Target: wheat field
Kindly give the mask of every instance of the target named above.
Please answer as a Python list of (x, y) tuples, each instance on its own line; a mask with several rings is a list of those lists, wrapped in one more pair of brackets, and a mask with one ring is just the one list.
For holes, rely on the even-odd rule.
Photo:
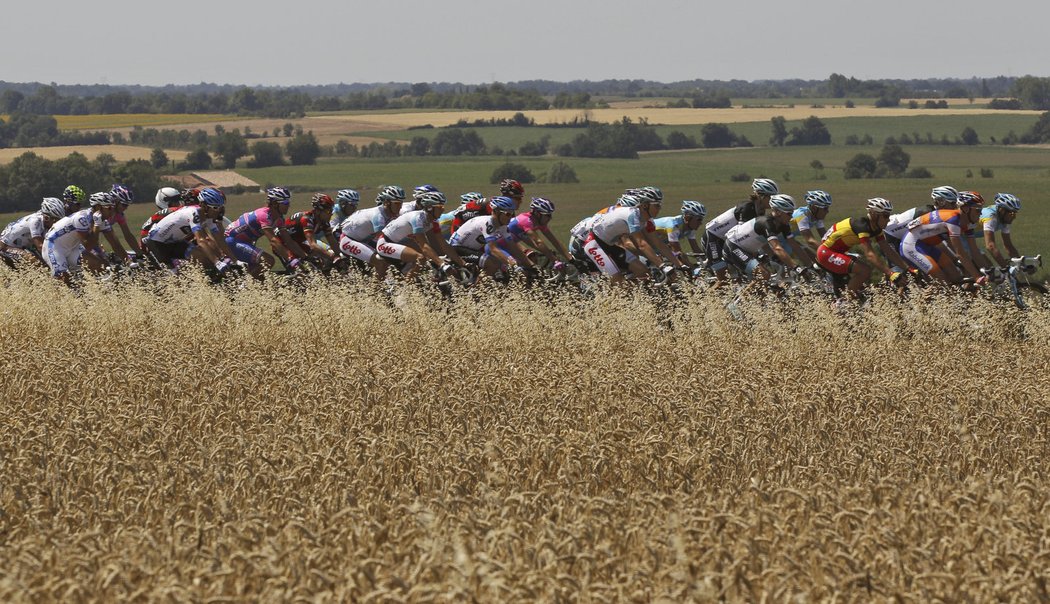
[(690, 295), (673, 303), (636, 294), (602, 293), (589, 300), (516, 291), (480, 292), (445, 305), (403, 288), (394, 302), (362, 282), (319, 284), (305, 291), (254, 283), (232, 294), (191, 275), (154, 286), (87, 286), (81, 296), (62, 290), (45, 278), (0, 273), (0, 376), (0, 600), (7, 601), (612, 601), (1046, 601), (1050, 570), (1050, 518), (1048, 374), (1050, 315), (976, 303), (898, 303), (878, 297), (864, 313), (835, 314), (822, 301), (789, 308), (743, 303), (744, 321), (733, 321), (715, 296)]

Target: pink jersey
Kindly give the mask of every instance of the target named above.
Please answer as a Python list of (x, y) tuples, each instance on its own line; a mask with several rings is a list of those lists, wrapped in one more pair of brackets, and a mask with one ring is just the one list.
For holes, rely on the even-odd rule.
[(545, 233), (549, 233), (551, 229), (546, 225), (538, 225), (533, 221), (532, 212), (524, 212), (512, 219), (507, 228), (511, 240), (516, 241), (525, 240), (527, 234), (535, 230)]
[(232, 237), (237, 241), (251, 244), (258, 240), (263, 234), (264, 229), (275, 229), (283, 223), (283, 219), (276, 211), (272, 211), (269, 207), (264, 207), (248, 212), (242, 215), (225, 230), (225, 237)]

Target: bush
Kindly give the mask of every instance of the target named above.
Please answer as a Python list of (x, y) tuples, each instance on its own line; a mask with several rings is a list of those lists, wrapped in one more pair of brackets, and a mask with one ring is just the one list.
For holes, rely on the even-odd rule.
[(1023, 108), (1021, 101), (1017, 99), (1005, 99), (993, 98), (988, 104), (988, 109), (1001, 110), (1018, 110)]
[(666, 138), (667, 146), (671, 149), (689, 149), (698, 147), (697, 141), (693, 137), (676, 130), (669, 133)]
[(284, 165), (284, 157), (281, 145), (275, 142), (267, 141), (259, 141), (251, 144), (251, 152), (253, 157), (248, 161), (247, 166), (250, 168), (260, 168)]
[(495, 169), (490, 178), (490, 183), (495, 184), (505, 179), (512, 179), (517, 180), (522, 183), (530, 183), (535, 182), (536, 177), (525, 165), (511, 162), (506, 162)]
[(873, 178), (877, 168), (877, 161), (875, 157), (869, 154), (859, 153), (847, 161), (844, 171), (844, 178), (847, 179)]
[(845, 109), (846, 108), (854, 108), (855, 106), (854, 102), (851, 100), (846, 100), (844, 104)]
[(979, 172), (982, 178), (994, 178), (994, 171), (989, 168), (981, 168)]
[(556, 162), (551, 168), (547, 176), (547, 182), (552, 183), (578, 183), (579, 181), (575, 170), (570, 166), (564, 162)]
[(195, 150), (187, 154), (182, 166), (184, 170), (195, 170), (210, 169), (212, 165), (212, 157), (205, 147), (200, 147)]
[(789, 146), (804, 145), (829, 145), (831, 142), (831, 135), (822, 121), (815, 116), (811, 116), (803, 121), (800, 127), (791, 129), (791, 137), (784, 143)]
[(925, 167), (916, 167), (907, 172), (904, 176), (908, 178), (925, 179), (933, 178), (933, 174)]
[(729, 179), (732, 182), (749, 182), (752, 180), (750, 175), (747, 173), (741, 172), (743, 173), (738, 173), (730, 176)]
[(967, 126), (962, 132), (961, 135), (961, 140), (963, 144), (968, 145), (976, 145), (980, 143), (979, 137), (975, 130), (971, 127)]
[(320, 147), (312, 132), (304, 134), (298, 134), (291, 140), (286, 143), (285, 148), (290, 160), (293, 165), (313, 165), (320, 154)]

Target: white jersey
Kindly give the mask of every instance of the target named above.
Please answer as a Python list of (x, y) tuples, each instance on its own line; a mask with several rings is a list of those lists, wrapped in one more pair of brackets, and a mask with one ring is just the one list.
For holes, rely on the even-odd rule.
[(904, 238), (908, 231), (908, 225), (915, 217), (918, 208), (912, 208), (901, 213), (892, 215), (889, 220), (887, 225), (883, 231), (886, 236), (899, 240)]
[(101, 214), (95, 214), (93, 217), (93, 221), (94, 225), (99, 232), (108, 232), (112, 231), (112, 228), (116, 214), (115, 214), (108, 220), (103, 218)]
[(781, 236), (788, 238), (794, 237), (789, 224), (778, 223), (773, 217), (768, 215), (758, 217), (736, 225), (727, 231), (725, 237), (726, 241), (731, 243), (753, 255), (759, 253), (768, 242)]
[(381, 231), (391, 221), (383, 205), (374, 207), (356, 211), (338, 225), (338, 231), (349, 238), (358, 241), (364, 241)]
[(596, 222), (597, 222), (598, 218), (608, 211), (616, 207), (617, 206), (612, 206), (606, 208), (606, 212), (598, 212), (581, 220), (570, 229), (570, 237), (581, 239), (585, 238)]
[(426, 210), (417, 210), (406, 214), (402, 213), (400, 216), (391, 221), (382, 229), (382, 233), (385, 240), (394, 243), (398, 243), (403, 241), (413, 234), (422, 234), (428, 230), (440, 232), (437, 228), (436, 222), (431, 220), (426, 214)]
[(202, 229), (206, 228), (212, 232), (218, 232), (218, 228), (213, 221), (202, 216), (200, 206), (186, 206), (166, 216), (151, 228), (147, 236), (149, 240), (165, 243), (172, 243), (189, 240)]
[(400, 210), (400, 215), (404, 215), (410, 212), (417, 211), (417, 202), (414, 200), (403, 203)]
[(483, 249), (487, 243), (494, 243), (508, 237), (509, 229), (509, 223), (498, 227), (493, 221), (493, 217), (488, 215), (474, 217), (464, 223), (452, 236), (449, 243), (454, 246), (464, 247), (472, 250), (479, 251)]
[(645, 225), (642, 220), (640, 208), (620, 207), (612, 209), (605, 213), (598, 216), (591, 229), (596, 237), (606, 243), (613, 244), (622, 236), (639, 232)]
[(738, 224), (735, 212), (736, 208), (734, 207), (727, 210), (708, 222), (706, 226), (706, 231), (710, 234), (724, 239), (729, 230)]
[(46, 230), (44, 224), (45, 218), (42, 212), (38, 211), (23, 217), (7, 225), (0, 235), (0, 241), (10, 247), (21, 249), (27, 249), (32, 245), (35, 238), (43, 238)]
[(68, 246), (80, 244), (80, 238), (75, 233), (87, 234), (91, 231), (94, 220), (90, 209), (83, 209), (57, 221), (45, 235), (45, 244)]

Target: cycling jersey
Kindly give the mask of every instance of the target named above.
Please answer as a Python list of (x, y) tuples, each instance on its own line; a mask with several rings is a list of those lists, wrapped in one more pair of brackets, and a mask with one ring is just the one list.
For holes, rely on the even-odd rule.
[(27, 249), (32, 245), (35, 238), (42, 238), (45, 234), (45, 218), (42, 212), (38, 211), (23, 217), (8, 224), (0, 234), (0, 242), (12, 248)]
[(263, 207), (243, 214), (226, 229), (225, 236), (239, 242), (253, 244), (262, 236), (264, 229), (276, 229), (284, 223), (278, 212), (267, 207)]
[(887, 226), (883, 231), (887, 237), (900, 241), (908, 233), (908, 225), (913, 219), (933, 211), (934, 206), (930, 205), (926, 205), (910, 209), (898, 214), (892, 215), (889, 220)]
[(570, 229), (570, 238), (585, 239), (593, 226), (597, 221), (600, 216), (618, 206), (609, 206), (600, 210), (593, 215), (583, 218)]
[(491, 215), (491, 209), (486, 200), (474, 200), (462, 205), (456, 212), (450, 226), (450, 233), (455, 233), (455, 231), (468, 221), (476, 217), (484, 215)]
[(548, 225), (538, 225), (533, 219), (532, 211), (524, 212), (512, 218), (507, 226), (508, 238), (513, 241), (529, 241), (528, 234), (537, 230), (543, 233), (550, 234), (550, 230)]
[(442, 213), (437, 220), (443, 236), (447, 239), (450, 235), (452, 230), (452, 224), (455, 218), (456, 213), (463, 209), (466, 206), (462, 204), (449, 212)]
[(993, 205), (982, 209), (980, 215), (979, 222), (984, 232), (1001, 232), (1005, 234), (1009, 234), (1011, 225), (1000, 220), (997, 207)]
[(845, 219), (832, 225), (824, 235), (822, 239), (821, 245), (837, 253), (844, 254), (855, 246), (867, 242), (871, 239), (878, 241), (883, 240), (885, 236), (883, 231), (873, 226), (866, 214), (862, 216)]
[(44, 248), (42, 255), (52, 270), (52, 275), (56, 276), (63, 273), (68, 272), (70, 266), (76, 265), (79, 261), (82, 249), (81, 240), (75, 233), (89, 234), (95, 221), (91, 209), (83, 209), (57, 221), (44, 236)]
[(914, 219), (908, 223), (909, 235), (930, 245), (936, 245), (942, 241), (942, 234), (951, 237), (961, 237), (963, 230), (961, 225), (962, 217), (958, 209), (951, 210), (937, 210)]
[(399, 215), (404, 215), (410, 212), (417, 211), (417, 202), (414, 200), (402, 203)]
[(211, 219), (203, 218), (200, 206), (186, 206), (166, 216), (151, 228), (147, 236), (147, 240), (163, 243), (171, 243), (191, 240), (195, 234), (206, 228), (212, 232), (216, 233), (220, 230)]
[(669, 243), (678, 243), (681, 238), (691, 239), (695, 239), (695, 232), (686, 228), (684, 215), (663, 217), (652, 221), (657, 232), (662, 232)]
[(449, 242), (453, 247), (460, 247), (475, 251), (479, 251), (485, 248), (487, 244), (495, 244), (509, 237), (509, 224), (499, 226), (494, 223), (492, 216), (478, 216), (463, 224), (452, 236)]
[(101, 214), (94, 214), (92, 219), (94, 225), (99, 232), (111, 232), (113, 224), (119, 224), (117, 220), (118, 215), (114, 212), (112, 216), (108, 220), (103, 218)]
[(362, 241), (372, 238), (388, 224), (391, 218), (383, 206), (376, 207), (360, 210), (351, 215), (340, 224), (339, 230), (345, 236), (358, 241)]
[(416, 210), (407, 214), (403, 214), (388, 223), (382, 230), (382, 236), (388, 242), (398, 243), (406, 239), (411, 235), (424, 233), (428, 230), (440, 234), (440, 229), (436, 222), (428, 217), (425, 210)]
[(308, 210), (293, 214), (284, 224), (284, 229), (292, 239), (301, 244), (306, 244), (306, 233), (315, 233), (323, 237), (332, 233), (328, 223), (323, 223), (317, 220), (314, 210)]
[(150, 216), (142, 225), (140, 232), (140, 239), (145, 239), (152, 227), (161, 221), (165, 217), (187, 206), (177, 206), (175, 207), (170, 207), (159, 211)]
[(731, 244), (753, 255), (758, 254), (768, 242), (782, 236), (789, 239), (794, 236), (789, 225), (777, 222), (773, 216), (768, 215), (750, 219), (735, 226), (726, 233), (726, 242)]
[(354, 209), (358, 206), (348, 204), (349, 213), (345, 212), (342, 204), (337, 202), (333, 207), (332, 215), (329, 221), (330, 230), (334, 233), (338, 233), (340, 225), (351, 215), (354, 213)]
[(823, 230), (825, 226), (823, 219), (817, 220), (812, 217), (812, 208), (808, 206), (802, 206), (793, 211), (790, 222), (792, 231), (796, 236), (804, 231), (809, 231), (814, 228)]
[(721, 239), (725, 238), (727, 232), (734, 226), (740, 223), (757, 217), (757, 212), (752, 201), (748, 201), (738, 204), (730, 209), (725, 211), (707, 223), (705, 231)]
[(646, 226), (642, 221), (640, 208), (616, 207), (599, 216), (591, 228), (592, 233), (604, 243), (615, 244), (622, 236), (639, 232)]

